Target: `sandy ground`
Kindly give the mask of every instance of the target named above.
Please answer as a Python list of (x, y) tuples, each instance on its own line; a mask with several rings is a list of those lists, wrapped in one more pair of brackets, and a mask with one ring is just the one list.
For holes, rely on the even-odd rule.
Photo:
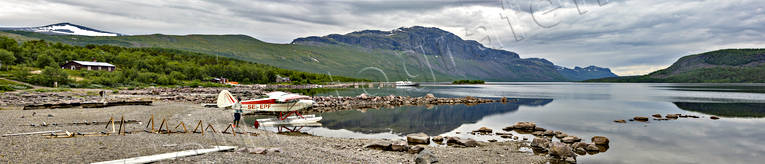
[[(154, 114), (158, 127), (162, 118), (166, 118), (173, 129), (181, 121), (185, 122), (189, 130), (193, 130), (198, 120), (213, 124), (217, 131), (222, 131), (231, 121), (231, 112), (210, 108), (203, 108), (197, 104), (156, 102), (151, 106), (121, 106), (92, 109), (77, 108), (32, 110), (0, 110), (0, 133), (4, 134), (53, 130), (66, 130), (70, 132), (91, 132), (112, 131), (104, 129), (104, 125), (63, 125), (67, 123), (89, 121), (106, 121), (111, 117), (118, 119), (122, 116), (127, 120), (140, 120), (143, 124), (128, 124), (127, 130), (134, 132), (123, 136), (80, 136), (72, 138), (58, 138), (50, 139), (40, 135), (0, 137), (0, 163), (88, 163), (202, 148), (209, 148), (220, 145), (225, 146), (273, 148), (281, 148), (281, 153), (253, 154), (234, 152), (219, 152), (202, 155), (162, 161), (159, 163), (374, 163), (414, 163), (415, 155), (402, 152), (395, 152), (366, 149), (362, 145), (375, 141), (368, 139), (351, 139), (309, 136), (282, 135), (267, 131), (241, 126), (243, 131), (255, 132), (258, 136), (214, 133), (196, 134), (156, 134), (143, 131), (151, 114)], [(483, 146), (472, 148), (436, 147), (431, 145), (426, 148), (434, 153), (441, 163), (546, 163), (548, 158), (517, 151), (521, 143), (511, 142), (482, 143)], [(58, 126), (33, 127), (28, 124), (40, 124), (44, 121), (48, 124), (58, 123)]]

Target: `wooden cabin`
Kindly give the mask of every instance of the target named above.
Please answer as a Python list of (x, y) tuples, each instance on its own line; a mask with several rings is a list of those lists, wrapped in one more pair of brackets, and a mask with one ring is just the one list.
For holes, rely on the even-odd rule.
[(60, 67), (63, 69), (78, 70), (93, 70), (110, 71), (110, 72), (115, 70), (117, 66), (108, 63), (92, 61), (93, 62), (85, 61), (70, 61)]

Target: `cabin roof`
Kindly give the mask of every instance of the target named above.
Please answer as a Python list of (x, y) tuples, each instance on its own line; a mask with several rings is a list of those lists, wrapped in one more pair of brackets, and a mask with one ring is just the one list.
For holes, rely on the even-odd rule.
[(116, 67), (113, 65), (108, 63), (102, 62), (97, 62), (81, 61), (71, 61), (82, 65), (91, 66), (101, 66)]

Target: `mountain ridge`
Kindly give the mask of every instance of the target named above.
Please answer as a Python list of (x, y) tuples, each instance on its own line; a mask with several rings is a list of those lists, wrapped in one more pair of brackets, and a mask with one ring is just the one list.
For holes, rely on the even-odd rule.
[(765, 49), (760, 49), (752, 48), (750, 49), (723, 49), (685, 56), (678, 59), (677, 61), (667, 68), (644, 75), (597, 79), (587, 80), (587, 82), (661, 82), (684, 83), (760, 83), (765, 82), (765, 74), (760, 73), (765, 71)]
[[(463, 79), (479, 79), (489, 81), (572, 81), (556, 70), (557, 66), (545, 59), (537, 58), (521, 58), (513, 52), (488, 48), (475, 41), (462, 39), (453, 34), (434, 27), (415, 26), (411, 28), (399, 28), (388, 32), (377, 30), (364, 30), (351, 33), (352, 37), (347, 37), (337, 34), (331, 34), (336, 38), (326, 41), (318, 41), (310, 39), (321, 39), (321, 37), (307, 37), (303, 41), (299, 37), (289, 44), (277, 44), (264, 42), (246, 35), (205, 35), (201, 34), (185, 35), (165, 35), (161, 34), (120, 36), (105, 36), (51, 35), (26, 31), (6, 30), (6, 34), (27, 39), (41, 39), (75, 45), (102, 44), (130, 47), (152, 47), (169, 48), (217, 55), (255, 62), (268, 64), (283, 68), (309, 72), (330, 74), (384, 81), (406, 80), (421, 81), (449, 81)], [(379, 35), (387, 35), (393, 33), (407, 34), (394, 36), (398, 39), (380, 38)], [(354, 44), (336, 44), (340, 41), (351, 43), (358, 37), (357, 43), (370, 43), (366, 45)], [(404, 39), (408, 42), (399, 42)]]
[[(449, 32), (433, 27), (414, 26), (412, 27), (403, 27), (388, 31), (374, 30), (365, 30), (352, 32), (345, 34), (331, 34), (323, 36), (312, 36), (293, 39), (292, 44), (296, 44), (316, 46), (329, 45), (343, 45), (356, 46), (368, 49), (383, 49), (396, 51), (411, 52), (428, 55), (441, 56), (447, 61), (441, 63), (437, 62), (435, 69), (445, 72), (451, 72), (458, 75), (470, 73), (481, 79), (488, 79), (494, 77), (501, 76), (510, 81), (522, 81), (526, 80), (537, 81), (578, 81), (595, 78), (612, 77), (617, 76), (608, 69), (592, 69), (588, 71), (567, 68), (555, 65), (546, 59), (538, 58), (522, 58), (517, 53), (510, 51), (485, 47), (477, 41), (471, 40), (465, 40)], [(461, 65), (454, 59), (476, 61), (485, 67), (493, 67), (487, 69), (477, 70), (471, 68), (479, 66), (473, 65)], [(521, 71), (536, 73), (536, 75), (517, 73)], [(459, 69), (448, 69), (450, 65)]]

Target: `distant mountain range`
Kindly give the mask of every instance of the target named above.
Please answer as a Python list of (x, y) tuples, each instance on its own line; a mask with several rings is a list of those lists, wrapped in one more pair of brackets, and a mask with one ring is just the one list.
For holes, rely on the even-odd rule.
[(449, 81), (463, 79), (478, 79), (490, 81), (578, 81), (587, 79), (617, 76), (608, 69), (592, 66), (584, 68), (577, 67), (570, 69), (555, 65), (547, 60), (539, 58), (520, 58), (518, 54), (508, 51), (488, 48), (473, 40), (464, 40), (453, 34), (437, 28), (416, 26), (408, 28), (400, 28), (390, 31), (368, 30), (349, 33), (344, 35), (334, 34), (320, 37), (314, 36), (296, 39), (290, 44), (279, 44), (267, 43), (245, 35), (163, 35), (159, 34), (126, 36), (118, 33), (106, 32), (68, 23), (61, 23), (47, 26), (24, 28), (0, 28), (0, 35), (4, 35), (20, 40), (42, 39), (76, 45), (105, 44), (132, 47), (159, 47), (213, 54), (307, 72), (323, 73), (376, 80)]
[(765, 49), (724, 49), (693, 55), (685, 56), (679, 59), (668, 68), (653, 72), (649, 74), (640, 76), (633, 76), (617, 77), (587, 80), (591, 82), (658, 82), (681, 83), (764, 83), (765, 81)]
[(54, 24), (44, 26), (34, 27), (0, 27), (0, 30), (5, 31), (22, 31), (42, 33), (58, 35), (70, 35), (93, 36), (123, 36), (123, 34), (116, 33), (103, 31), (90, 28), (83, 26), (78, 25), (69, 23), (60, 23)]
[(421, 61), (432, 63), (428, 65), (436, 71), (464, 77), (471, 76), (475, 78), (482, 79), (505, 81), (578, 81), (595, 78), (616, 77), (609, 69), (592, 66), (585, 68), (570, 69), (555, 65), (545, 59), (537, 58), (520, 58), (517, 53), (485, 47), (481, 44), (473, 40), (464, 40), (454, 34), (437, 28), (415, 26), (408, 28), (400, 28), (390, 31), (368, 30), (354, 32), (343, 35), (335, 34), (320, 37), (314, 36), (295, 39), (291, 44), (297, 44), (315, 46), (336, 45), (360, 47), (367, 49), (379, 49), (396, 51), (400, 54), (411, 55)]

